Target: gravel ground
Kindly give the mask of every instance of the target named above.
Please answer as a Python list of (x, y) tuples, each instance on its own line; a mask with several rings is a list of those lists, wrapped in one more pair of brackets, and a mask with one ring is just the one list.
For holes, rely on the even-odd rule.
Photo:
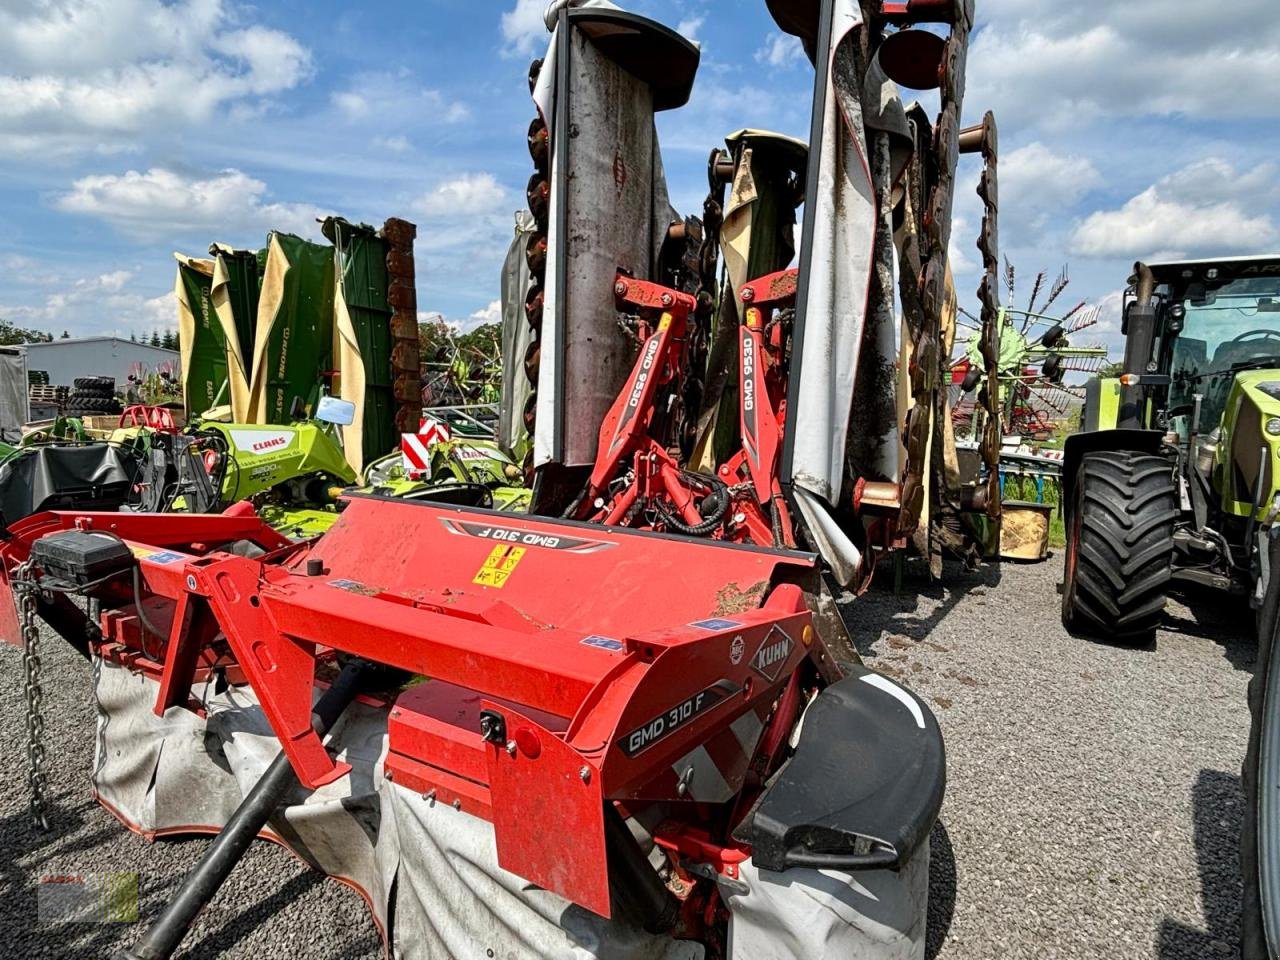
[[(867, 663), (906, 682), (932, 703), (947, 739), (949, 789), (934, 843), (929, 956), (947, 960), (1038, 958), (1211, 958), (1235, 951), (1240, 895), (1236, 857), (1240, 813), (1239, 772), (1248, 730), (1245, 689), (1253, 657), (1245, 622), (1223, 622), (1228, 604), (1208, 597), (1199, 610), (1177, 605), (1153, 648), (1137, 650), (1090, 643), (1066, 636), (1058, 621), (1060, 562), (952, 572), (943, 587), (907, 575), (901, 597), (879, 587), (844, 610)], [(20, 655), (0, 643), (0, 916), (8, 933), (0, 956), (98, 958), (140, 934), (139, 926), (82, 924), (43, 926), (37, 922), (35, 882), (42, 876), (91, 871), (137, 871), (143, 918), (154, 915), (207, 845), (202, 839), (148, 842), (127, 832), (87, 796), (94, 727), (87, 666), (59, 643), (47, 644), (45, 683), (54, 831), (44, 836), (29, 826)], [(379, 957), (380, 944), (360, 898), (348, 888), (324, 881), (276, 846), (259, 842), (200, 920), (183, 957), (291, 957), (300, 960)]]

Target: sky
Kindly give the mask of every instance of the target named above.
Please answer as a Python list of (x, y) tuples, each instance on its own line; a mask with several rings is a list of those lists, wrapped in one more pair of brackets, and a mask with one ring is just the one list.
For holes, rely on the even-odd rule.
[[(544, 0), (423, 0), (355, 5), (318, 0), (252, 4), (223, 0), (0, 0), (0, 317), (13, 324), (75, 335), (146, 333), (176, 326), (172, 251), (203, 255), (212, 241), (257, 248), (273, 227), (321, 241), (315, 217), (333, 213), (377, 225), (394, 215), (416, 222), (420, 310), (466, 326), (496, 318), (499, 271), (531, 168), (524, 140), (533, 113), (526, 81), (529, 59), (545, 52)], [(1237, 0), (1228, 7), (1152, 0), (977, 0), (978, 22), (970, 55), (965, 123), (994, 109), (1000, 128), (1000, 244), (1024, 280), (1019, 299), (1026, 299), (1034, 272), (1069, 267), (1072, 283), (1063, 300), (1102, 303), (1102, 323), (1085, 338), (1117, 346), (1120, 294), (1134, 259), (1271, 252), (1279, 247), (1280, 20), (1273, 0)], [(627, 8), (665, 22), (702, 45), (702, 62), (691, 103), (658, 119), (672, 201), (683, 214), (701, 211), (707, 154), (727, 133), (748, 125), (806, 137), (813, 72), (796, 41), (779, 33), (761, 0), (621, 0)], [(961, 169), (952, 255), (963, 305), (976, 307), (977, 164), (967, 157)]]

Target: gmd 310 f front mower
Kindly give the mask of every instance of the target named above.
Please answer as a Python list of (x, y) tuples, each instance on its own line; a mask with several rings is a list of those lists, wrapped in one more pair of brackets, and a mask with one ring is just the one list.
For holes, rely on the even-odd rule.
[[(43, 798), (38, 620), (93, 659), (99, 724), (93, 787), (102, 806), (143, 836), (222, 831), (158, 919), (118, 957), (167, 958), (255, 836), (272, 838), (363, 894), (392, 954), (405, 957), (920, 958), (924, 953), (930, 831), (944, 798), (945, 764), (939, 727), (924, 702), (859, 663), (825, 581), (862, 586), (879, 552), (912, 544), (936, 562), (944, 547), (967, 556), (998, 514), (998, 498), (952, 486), (945, 389), (955, 298), (946, 264), (956, 157), (961, 148), (983, 152), (989, 341), (995, 343), (995, 122), (958, 130), (972, 2), (770, 2), (780, 27), (800, 36), (818, 67), (811, 144), (744, 130), (713, 154), (704, 219), (680, 219), (667, 204), (652, 115), (688, 100), (698, 49), (665, 27), (602, 3), (552, 4), (550, 50), (531, 75), (539, 116), (530, 132), (532, 233), (505, 292), (525, 317), (525, 379), (508, 369), (506, 407), (530, 429), (531, 513), (350, 494), (326, 534), (289, 542), (243, 503), (219, 515), (46, 511), (11, 523), (3, 544), (2, 637), (25, 646), (35, 815), (58, 824)], [(898, 101), (890, 77), (941, 89), (937, 122)], [(894, 243), (902, 270), (901, 390), (895, 376)], [(799, 268), (789, 271), (795, 207), (807, 209)], [(946, 40), (912, 22), (947, 26)]]

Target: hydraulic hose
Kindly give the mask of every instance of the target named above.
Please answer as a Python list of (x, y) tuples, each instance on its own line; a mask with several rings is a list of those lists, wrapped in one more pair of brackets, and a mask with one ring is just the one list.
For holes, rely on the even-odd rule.
[(604, 814), (605, 839), (609, 870), (611, 895), (618, 912), (635, 920), (648, 932), (658, 934), (670, 930), (679, 921), (680, 905), (641, 851), (634, 837), (612, 802), (606, 802)]
[[(281, 751), (209, 847), (168, 905), (137, 943), (114, 954), (112, 960), (168, 960), (184, 939), (196, 917), (218, 891), (284, 797), (299, 781), (286, 755)], [(344, 667), (337, 679), (318, 701), (314, 709), (317, 731), (322, 734), (330, 728), (359, 692), (364, 661), (353, 660)]]
[(659, 500), (656, 505), (657, 510), (666, 524), (676, 531), (691, 536), (705, 536), (711, 533), (721, 525), (729, 509), (731, 501), (727, 486), (717, 479), (686, 473), (682, 474), (685, 479), (709, 484), (713, 489), (706, 499), (717, 498), (717, 506), (714, 512), (698, 525), (688, 525), (672, 511), (668, 510)]

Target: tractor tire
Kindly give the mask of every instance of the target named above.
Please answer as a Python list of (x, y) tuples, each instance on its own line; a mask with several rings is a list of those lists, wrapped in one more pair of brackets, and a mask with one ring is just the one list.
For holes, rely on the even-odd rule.
[[(1277, 628), (1280, 624), (1280, 567), (1280, 539), (1272, 539), (1269, 546), (1271, 575), (1262, 605), (1257, 612), (1257, 659), (1247, 692), (1252, 724), (1242, 772), (1242, 783), (1245, 805), (1241, 829), (1240, 863), (1243, 885), (1242, 924), (1242, 960), (1267, 960), (1280, 950), (1280, 802), (1280, 711), (1280, 644), (1276, 643)], [(1267, 930), (1271, 929), (1273, 944), (1269, 944)]]
[(1068, 525), (1062, 608), (1062, 621), (1069, 631), (1138, 646), (1151, 641), (1162, 617), (1171, 576), (1174, 526), (1179, 510), (1171, 462), (1164, 457), (1127, 451), (1115, 451), (1084, 456), (1076, 479), (1074, 501)]
[(123, 411), (121, 404), (113, 397), (84, 397), (74, 396), (68, 401), (65, 411), (69, 416), (104, 415), (118, 414)]
[(73, 388), (78, 393), (83, 391), (92, 395), (100, 395), (104, 392), (113, 394), (115, 389), (115, 381), (114, 377), (96, 376), (77, 378), (73, 379)]

